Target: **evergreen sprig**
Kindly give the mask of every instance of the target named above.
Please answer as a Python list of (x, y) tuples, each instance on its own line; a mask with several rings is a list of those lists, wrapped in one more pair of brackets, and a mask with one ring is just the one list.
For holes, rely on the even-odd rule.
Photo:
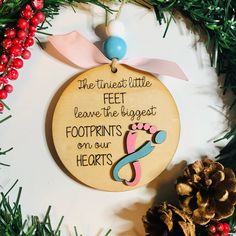
[(60, 226), (64, 217), (62, 217), (56, 229), (53, 229), (50, 217), (50, 213), (51, 207), (49, 207), (44, 218), (41, 221), (38, 216), (32, 216), (29, 220), (23, 218), (22, 213), (20, 202), (20, 198), (22, 190), (22, 188), (19, 188), (18, 194), (14, 203), (12, 205), (8, 197), (10, 192), (16, 184), (18, 182), (16, 181), (9, 191), (5, 194), (2, 192), (0, 195), (0, 235), (3, 236), (60, 236)]
[[(219, 75), (223, 75), (225, 79), (224, 82), (224, 94), (227, 90), (231, 90), (236, 96), (236, 1), (228, 0), (149, 0), (149, 2), (154, 8), (157, 19), (161, 25), (162, 22), (167, 22), (167, 26), (170, 21), (174, 18), (175, 12), (179, 12), (184, 16), (185, 16), (192, 21), (191, 29), (196, 31), (205, 33), (207, 39), (205, 43), (210, 55), (212, 65), (216, 68)], [(233, 127), (231, 131), (223, 138), (232, 139), (232, 141), (221, 150), (219, 157), (219, 161), (223, 163), (226, 166), (233, 168), (236, 173), (236, 164), (233, 165), (236, 151), (236, 127)], [(231, 108), (236, 104), (236, 98), (231, 105)], [(165, 13), (169, 12), (171, 17), (167, 18)]]

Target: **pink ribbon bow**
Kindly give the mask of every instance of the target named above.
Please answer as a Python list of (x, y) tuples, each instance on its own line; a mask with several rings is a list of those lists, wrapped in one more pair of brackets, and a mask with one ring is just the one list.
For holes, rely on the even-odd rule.
[[(102, 64), (108, 64), (112, 61), (105, 57), (99, 49), (92, 43), (84, 37), (78, 32), (72, 32), (64, 35), (53, 36), (49, 36), (49, 40), (54, 47), (65, 57), (71, 61), (74, 64), (82, 68), (87, 69), (98, 66)], [(130, 59), (124, 59), (119, 61), (120, 64), (124, 64), (145, 71), (149, 72), (153, 74), (169, 76), (184, 80), (188, 80), (186, 76), (179, 66), (174, 62), (166, 60), (159, 59), (145, 58), (132, 58)]]

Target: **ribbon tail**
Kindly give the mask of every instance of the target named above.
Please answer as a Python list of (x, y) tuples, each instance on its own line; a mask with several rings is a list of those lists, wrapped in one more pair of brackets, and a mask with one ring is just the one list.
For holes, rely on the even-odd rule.
[(149, 58), (151, 59), (145, 58), (133, 58), (131, 59), (126, 59), (121, 61), (122, 64), (125, 64), (136, 68), (137, 69), (149, 72), (156, 75), (162, 75), (174, 77), (183, 80), (188, 80), (187, 76), (185, 74), (179, 66), (174, 62), (166, 60), (159, 59), (155, 59)]
[(106, 58), (98, 48), (92, 43), (84, 37), (78, 32), (72, 32), (64, 35), (50, 36), (48, 39), (49, 41), (57, 50), (59, 52), (66, 58), (68, 59), (74, 64), (79, 67), (87, 69), (90, 68), (97, 66), (101, 64), (110, 63), (110, 60)]

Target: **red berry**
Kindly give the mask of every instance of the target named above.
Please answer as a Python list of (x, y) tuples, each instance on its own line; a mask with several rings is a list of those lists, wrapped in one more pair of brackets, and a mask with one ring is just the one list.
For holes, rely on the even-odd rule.
[(29, 32), (28, 35), (30, 37), (34, 37), (35, 36), (35, 32)]
[(3, 72), (4, 72), (5, 68), (6, 67), (2, 64), (0, 64), (0, 73)]
[(25, 30), (19, 30), (17, 33), (18, 38), (22, 40), (24, 40), (26, 38), (27, 34)]
[(4, 106), (1, 102), (0, 104), (0, 111), (1, 113), (4, 109)]
[(5, 84), (9, 83), (8, 82), (7, 78), (4, 76), (0, 76), (0, 84), (4, 83)]
[(10, 48), (10, 52), (12, 56), (16, 57), (21, 55), (22, 49), (19, 45), (14, 45), (14, 46)]
[(216, 227), (213, 225), (209, 225), (208, 230), (210, 231), (208, 232), (215, 233), (216, 233)]
[(33, 7), (37, 10), (41, 10), (43, 7), (43, 5), (44, 1), (42, 0), (32, 0), (32, 2), (31, 2)]
[(32, 6), (31, 8), (30, 4), (27, 4), (25, 7), (26, 10), (32, 10)]
[(214, 236), (222, 236), (218, 233), (215, 233)]
[(29, 26), (29, 31), (32, 32), (36, 32), (36, 27), (32, 25)]
[(16, 80), (17, 79), (19, 74), (18, 75), (18, 71), (14, 69), (10, 69), (10, 70), (7, 75), (10, 80)]
[(21, 57), (26, 60), (30, 58), (31, 56), (31, 52), (29, 50), (25, 49), (26, 50), (23, 50)]
[(11, 47), (12, 46), (12, 42), (11, 39), (7, 38), (3, 40), (2, 44), (5, 49), (7, 49)]
[(3, 89), (1, 89), (0, 92), (0, 99), (6, 99), (8, 95), (6, 91)]
[(45, 16), (43, 12), (37, 12), (35, 15), (35, 17), (37, 17), (39, 21), (39, 23), (41, 23), (45, 20)]
[(23, 30), (28, 28), (29, 24), (28, 21), (22, 18), (21, 17), (18, 21), (17, 25), (20, 29), (24, 29)]
[(0, 59), (2, 64), (3, 62), (4, 64), (8, 62), (8, 59), (6, 55), (4, 54), (2, 54)]
[(224, 225), (221, 223), (217, 223), (216, 226), (217, 231), (223, 232), (224, 230)]
[(24, 9), (21, 14), (22, 17), (26, 19), (30, 19), (34, 16), (33, 15), (32, 9)]
[(13, 86), (9, 84), (4, 86), (4, 90), (8, 93), (11, 93), (13, 90)]
[(19, 38), (15, 38), (12, 40), (12, 44), (15, 45), (20, 45), (21, 41)]
[(8, 28), (7, 30), (6, 28), (5, 35), (3, 35), (7, 38), (11, 38), (11, 39), (15, 37), (16, 35), (16, 30), (13, 28)]
[(14, 68), (15, 67), (17, 69), (19, 69), (23, 67), (23, 60), (19, 58), (16, 58), (13, 62), (12, 64)]
[(224, 236), (228, 236), (229, 231), (228, 233), (228, 231), (223, 231), (223, 233), (220, 233)]
[(227, 223), (223, 223), (224, 229), (224, 233), (225, 231), (229, 232), (230, 230), (230, 225)]
[(29, 47), (33, 45), (34, 43), (34, 39), (30, 37), (28, 37), (25, 41), (25, 47)]
[(37, 26), (40, 22), (38, 18), (35, 16), (32, 18), (31, 19), (31, 23), (33, 26)]

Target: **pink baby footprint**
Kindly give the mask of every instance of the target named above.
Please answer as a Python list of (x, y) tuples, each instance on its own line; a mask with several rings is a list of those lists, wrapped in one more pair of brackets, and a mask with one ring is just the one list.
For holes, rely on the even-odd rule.
[[(118, 162), (114, 168), (113, 172), (113, 176), (115, 180), (120, 181), (124, 181), (125, 184), (129, 186), (134, 186), (138, 184), (141, 178), (141, 166), (139, 160), (140, 159), (149, 154), (153, 151), (154, 147), (152, 144), (159, 144), (163, 143), (166, 139), (167, 135), (166, 131), (160, 130), (159, 130), (154, 126), (147, 123), (136, 123), (131, 126), (131, 130), (129, 131), (128, 132), (126, 139), (126, 147), (128, 155), (123, 158), (119, 161)], [(126, 180), (119, 178), (118, 173), (121, 168), (127, 164), (131, 164), (134, 171), (134, 176), (132, 180)], [(135, 147), (137, 136), (137, 131), (141, 131), (145, 131), (151, 134), (152, 134), (151, 139), (146, 141), (144, 144), (137, 148)]]

